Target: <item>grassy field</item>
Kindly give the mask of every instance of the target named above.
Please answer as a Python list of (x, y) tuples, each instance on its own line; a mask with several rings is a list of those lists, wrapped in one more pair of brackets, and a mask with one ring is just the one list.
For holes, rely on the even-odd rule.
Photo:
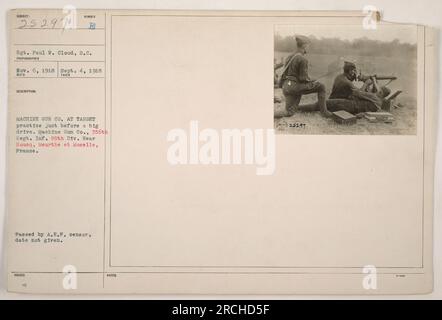
[[(373, 74), (398, 77), (399, 78), (388, 86), (394, 92), (398, 90), (404, 91), (397, 100), (403, 107), (390, 110), (396, 120), (392, 123), (371, 123), (364, 119), (358, 119), (357, 124), (348, 126), (338, 124), (332, 120), (323, 118), (318, 112), (306, 113), (296, 113), (293, 117), (276, 119), (274, 125), (277, 133), (288, 134), (362, 134), (387, 135), (416, 135), (416, 120), (417, 116), (416, 107), (417, 68), (416, 62), (405, 59), (398, 59), (379, 57), (346, 56), (345, 58), (356, 62), (363, 74)], [(314, 79), (321, 77), (320, 82), (324, 83), (327, 89), (327, 98), (330, 93), (334, 79), (342, 70), (342, 61), (341, 57), (330, 55), (321, 55), (309, 54), (309, 74)], [(283, 102), (274, 104), (275, 112), (280, 113), (284, 108), (285, 102), (281, 89), (275, 89), (275, 97), (281, 98)], [(316, 101), (315, 95), (304, 95), (300, 104), (311, 103)], [(288, 55), (288, 53), (275, 52), (275, 57), (278, 61)]]

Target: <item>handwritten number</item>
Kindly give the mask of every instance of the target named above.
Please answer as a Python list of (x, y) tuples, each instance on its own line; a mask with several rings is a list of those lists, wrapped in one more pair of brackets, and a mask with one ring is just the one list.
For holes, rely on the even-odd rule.
[(27, 25), (27, 21), (28, 20), (24, 19), (19, 20), (21, 21), (22, 25), (21, 25), (17, 28), (21, 29), (25, 28)]

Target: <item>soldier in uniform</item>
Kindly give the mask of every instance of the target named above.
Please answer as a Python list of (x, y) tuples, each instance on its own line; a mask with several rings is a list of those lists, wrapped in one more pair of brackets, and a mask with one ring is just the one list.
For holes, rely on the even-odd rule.
[(335, 78), (331, 94), (329, 99), (349, 99), (355, 89), (356, 91), (357, 89), (353, 82), (357, 80), (357, 73), (356, 66), (353, 62), (344, 61), (344, 73), (339, 75)]
[(282, 72), (279, 85), (282, 89), (286, 100), (286, 108), (287, 116), (292, 116), (298, 108), (302, 95), (313, 93), (317, 93), (318, 101), (316, 105), (323, 116), (330, 117), (331, 113), (327, 110), (326, 101), (326, 93), (325, 86), (321, 83), (310, 79), (308, 72), (308, 61), (305, 57), (310, 42), (308, 38), (303, 36), (296, 37), (297, 48), (296, 52), (289, 56), (287, 59)]
[[(368, 111), (375, 112), (381, 110), (383, 101), (392, 91), (388, 88), (379, 86), (375, 77), (359, 77), (359, 80), (364, 81), (364, 85), (360, 88), (358, 88), (354, 85), (354, 81), (358, 80), (358, 77), (355, 63), (344, 61), (344, 73), (335, 78), (331, 94), (327, 104), (333, 110), (338, 109), (341, 105), (341, 110), (345, 110), (354, 114)], [(336, 99), (343, 99), (352, 101), (352, 103), (342, 103)]]

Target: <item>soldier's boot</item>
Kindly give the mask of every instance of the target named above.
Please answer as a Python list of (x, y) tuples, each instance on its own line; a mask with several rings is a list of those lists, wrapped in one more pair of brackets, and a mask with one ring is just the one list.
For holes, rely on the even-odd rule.
[(285, 95), (285, 100), (286, 117), (290, 117), (294, 115), (298, 108), (299, 103), (301, 99), (301, 96), (299, 95)]

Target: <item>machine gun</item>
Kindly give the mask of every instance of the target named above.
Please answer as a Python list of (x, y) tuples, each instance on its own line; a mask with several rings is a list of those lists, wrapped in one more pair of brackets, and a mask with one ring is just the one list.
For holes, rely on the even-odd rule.
[(357, 81), (361, 81), (364, 82), (371, 78), (375, 78), (377, 80), (387, 80), (391, 81), (388, 83), (390, 83), (395, 80), (397, 80), (397, 77), (393, 76), (389, 76), (373, 75), (363, 75), (360, 71), (356, 78)]

